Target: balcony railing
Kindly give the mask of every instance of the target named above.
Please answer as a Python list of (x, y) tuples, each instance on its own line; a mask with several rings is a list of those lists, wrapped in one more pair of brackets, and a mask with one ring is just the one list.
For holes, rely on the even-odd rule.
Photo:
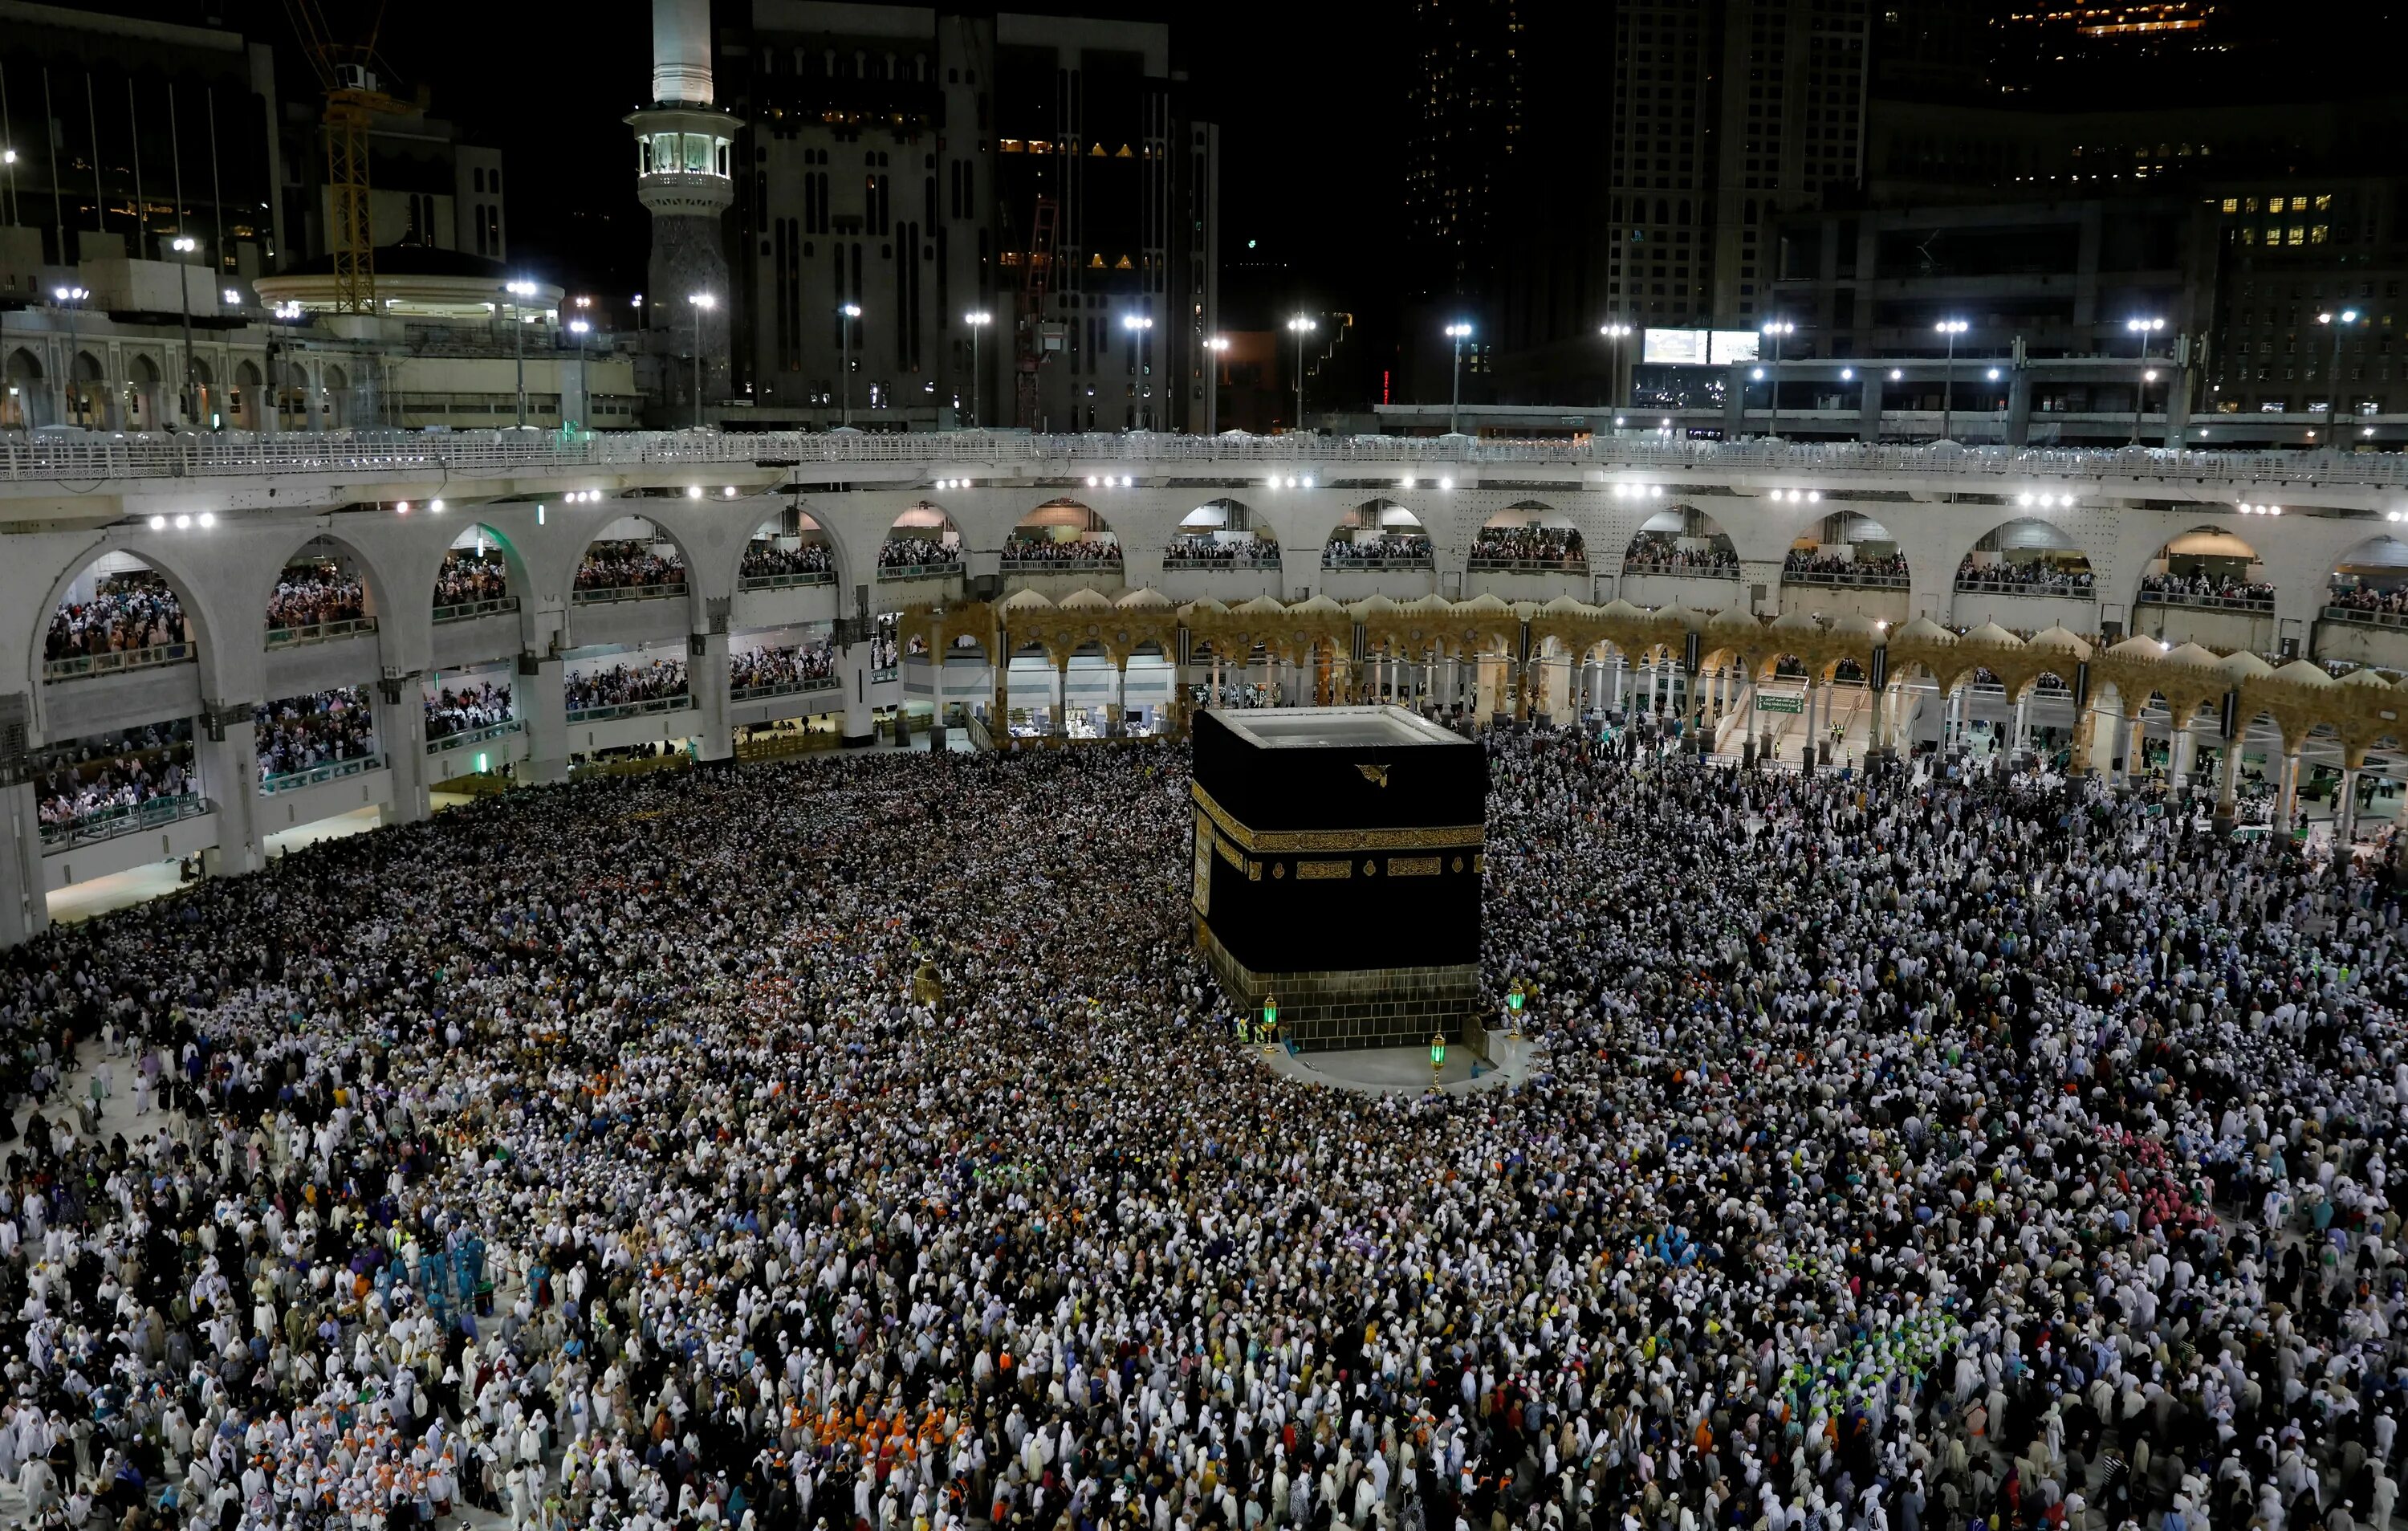
[(953, 577), (960, 574), (963, 565), (959, 559), (945, 561), (890, 566), (882, 566), (877, 571), (877, 579), (882, 582), (889, 582), (928, 578)]
[(566, 715), (569, 723), (595, 723), (646, 715), (668, 713), (693, 707), (695, 703), (690, 693), (676, 696), (570, 711)]
[(263, 778), (259, 787), (261, 795), (271, 795), (364, 773), (383, 768), (384, 762), (380, 754), (328, 762), (301, 771)]
[(214, 805), (197, 792), (153, 798), (143, 802), (94, 811), (65, 822), (42, 824), (41, 838), (45, 852), (104, 842), (127, 833), (154, 829), (212, 811)]
[(1627, 561), (1622, 570), (1626, 576), (1643, 575), (1735, 580), (1742, 574), (1738, 564), (1704, 565), (1639, 561)]
[(523, 731), (524, 725), (523, 719), (511, 718), (493, 724), (428, 740), (425, 752), (430, 756), (448, 750), (485, 742)]
[(2329, 605), (2322, 609), (2321, 616), (2324, 620), (2397, 629), (2408, 629), (2408, 612), (2376, 610), (2336, 605)]
[(1960, 575), (1954, 585), (1957, 593), (1995, 596), (2057, 599), (2089, 599), (2095, 597), (2095, 588), (2092, 585), (2056, 585), (2017, 582), (1988, 580)]
[(116, 651), (89, 656), (79, 656), (44, 661), (43, 676), (46, 683), (125, 672), (195, 660), (197, 652), (195, 643), (177, 643), (133, 650)]
[(744, 687), (732, 688), (729, 694), (731, 701), (742, 701), (838, 688), (839, 682), (834, 675)]
[(1276, 551), (1254, 553), (1223, 558), (1186, 556), (1174, 551), (1166, 553), (1163, 561), (1164, 571), (1202, 571), (1224, 570), (1277, 571), (1283, 567), (1281, 556)]
[(674, 583), (575, 589), (572, 598), (575, 604), (592, 604), (682, 597), (687, 594), (687, 585), (682, 580)]
[(804, 586), (831, 585), (837, 582), (835, 574), (827, 570), (798, 572), (744, 576), (739, 579), (738, 589), (745, 592)]
[(1469, 557), (1468, 568), (1473, 571), (1584, 574), (1589, 571), (1584, 555), (1547, 558), (1521, 558), (1474, 554)]
[(2157, 590), (2142, 590), (2137, 597), (2137, 603), (2189, 607), (2199, 609), (2233, 611), (2258, 614), (2270, 613), (2275, 608), (2272, 596), (2232, 596), (2192, 594)]
[(1327, 571), (1363, 570), (1367, 571), (1412, 569), (1426, 570), (1434, 567), (1433, 556), (1429, 554), (1403, 554), (1337, 557), (1325, 553), (1321, 566)]
[(1783, 585), (1790, 585), (1905, 589), (1911, 587), (1908, 575), (1884, 573), (1804, 571), (1784, 571), (1781, 577)]
[(520, 603), (517, 597), (503, 597), (453, 605), (434, 607), (432, 620), (437, 625), (470, 620), (483, 616), (519, 611)]
[(1086, 558), (1075, 559), (1021, 558), (1005, 554), (1000, 560), (1000, 571), (1007, 574), (1029, 575), (1056, 572), (1069, 574), (1094, 572), (1120, 571), (1125, 566), (1120, 558)]
[(271, 649), (329, 641), (376, 631), (378, 626), (376, 617), (364, 617), (287, 628), (270, 628), (266, 634), (266, 646)]

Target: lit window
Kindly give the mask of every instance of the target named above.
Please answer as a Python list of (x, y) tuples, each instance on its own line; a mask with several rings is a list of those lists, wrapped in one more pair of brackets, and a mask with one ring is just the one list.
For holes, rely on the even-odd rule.
[(2227, 197), (2222, 200), (2222, 211), (2228, 214), (2234, 213), (2239, 210), (2239, 199), (2234, 197)]
[(2287, 198), (2278, 196), (2269, 199), (2268, 211), (2280, 214), (2287, 209)]
[(2255, 195), (2244, 199), (2244, 211), (2254, 214), (2259, 210), (2258, 200)]
[(2315, 210), (2321, 212), (2329, 211), (2331, 199), (2330, 194), (2317, 194), (2315, 198)]
[(2286, 241), (2287, 245), (2299, 245), (2304, 243), (2305, 234), (2305, 229), (2303, 225), (2292, 224), (2289, 228), (2287, 238)]
[(2312, 226), (2310, 230), (2310, 243), (2320, 244), (2328, 241), (2329, 225), (2319, 224)]

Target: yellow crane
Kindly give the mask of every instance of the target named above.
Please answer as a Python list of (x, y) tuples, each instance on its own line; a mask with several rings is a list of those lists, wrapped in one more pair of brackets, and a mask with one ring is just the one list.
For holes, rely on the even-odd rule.
[(405, 104), (382, 92), (373, 64), (383, 7), (381, 1), (368, 7), (364, 38), (350, 40), (337, 33), (317, 0), (285, 0), (286, 10), (324, 91), (329, 197), (329, 242), (333, 254), (337, 312), (374, 312), (377, 309), (367, 143), (369, 126), (376, 114), (407, 110)]

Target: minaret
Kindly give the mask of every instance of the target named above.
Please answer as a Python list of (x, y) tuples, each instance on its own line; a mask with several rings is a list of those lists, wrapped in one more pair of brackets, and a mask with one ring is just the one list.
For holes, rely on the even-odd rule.
[(729, 395), (730, 289), (722, 218), (734, 200), (733, 139), (741, 123), (713, 103), (710, 0), (652, 0), (654, 62), (651, 105), (626, 117), (638, 142), (638, 197), (652, 217), (652, 238), (645, 301), (646, 327), (655, 332), (667, 365), (665, 397), (673, 404), (671, 424), (688, 426), (696, 420), (696, 356), (700, 356), (700, 415), (708, 421), (710, 404)]

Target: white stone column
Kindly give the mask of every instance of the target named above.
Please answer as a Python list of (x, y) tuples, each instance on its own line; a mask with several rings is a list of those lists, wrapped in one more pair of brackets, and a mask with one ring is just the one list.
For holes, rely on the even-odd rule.
[(390, 802), (383, 806), (380, 816), (386, 824), (418, 823), (428, 816), (429, 808), (424, 701), (419, 675), (411, 674), (393, 680), (380, 680), (372, 690), (372, 710), (378, 746), (385, 759), (390, 778)]
[[(688, 635), (687, 685), (695, 704), (694, 734), (696, 759), (704, 761), (725, 760), (733, 756), (732, 726), (729, 715), (730, 671), (729, 634), (724, 631)], [(933, 668), (940, 686), (942, 672), (940, 666)]]
[(522, 655), (513, 682), (512, 711), (522, 723), (529, 745), (522, 780), (538, 785), (566, 779), (568, 753), (564, 662), (555, 656)]
[(42, 932), (49, 924), (37, 800), (31, 779), (0, 787), (0, 822), (4, 822), (8, 841), (0, 850), (0, 947), (13, 946)]
[(866, 747), (876, 742), (872, 706), (867, 694), (871, 666), (871, 645), (866, 633), (859, 642), (840, 645), (836, 662), (843, 701), (840, 744), (845, 748)]
[(203, 853), (204, 872), (210, 876), (236, 875), (258, 870), (264, 863), (264, 838), (260, 830), (258, 760), (253, 718), (249, 705), (218, 703), (208, 708), (217, 721), (206, 720), (195, 752), (204, 792), (217, 809), (218, 845)]

